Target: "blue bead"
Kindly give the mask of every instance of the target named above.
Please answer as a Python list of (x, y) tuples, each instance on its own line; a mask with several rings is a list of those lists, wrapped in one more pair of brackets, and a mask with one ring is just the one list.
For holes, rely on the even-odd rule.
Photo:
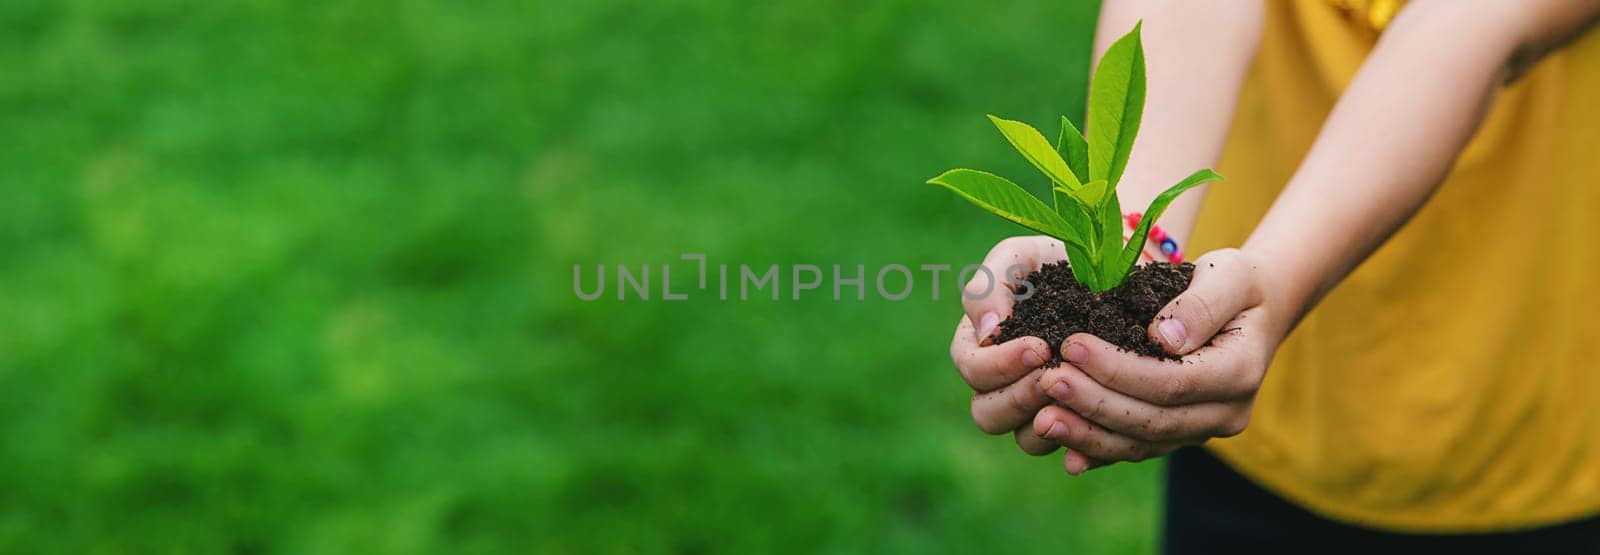
[(1162, 241), (1160, 247), (1163, 254), (1171, 255), (1178, 250), (1178, 246), (1174, 240), (1169, 237)]

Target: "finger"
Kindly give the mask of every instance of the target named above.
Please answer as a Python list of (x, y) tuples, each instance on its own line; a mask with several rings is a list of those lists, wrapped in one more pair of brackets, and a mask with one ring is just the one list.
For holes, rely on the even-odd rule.
[(1034, 433), (1030, 425), (1017, 428), (1013, 432), (1016, 443), (1024, 452), (1032, 456), (1042, 456), (1050, 454), (1059, 449), (1059, 445), (1049, 439), (1043, 438)]
[(972, 330), (972, 320), (964, 316), (958, 326), (952, 341), (950, 352), (951, 358), (966, 383), (978, 392), (988, 392), (1015, 382), (1023, 376), (1044, 364), (1050, 357), (1050, 348), (1045, 341), (1036, 337), (1024, 337), (993, 346), (980, 346)]
[(1202, 346), (1238, 314), (1261, 303), (1261, 295), (1258, 286), (1253, 263), (1237, 249), (1224, 249), (1207, 253), (1196, 261), (1192, 280), (1188, 288), (1163, 308), (1148, 329), (1149, 337), (1164, 347), (1170, 354), (1187, 355)]
[(979, 271), (974, 274), (963, 287), (963, 306), (967, 316), (974, 322), (978, 343), (983, 344), (998, 332), (1000, 324), (1012, 314), (1014, 299), (1007, 281), (1019, 281), (1044, 263), (1065, 258), (1064, 248), (1059, 241), (1043, 236), (1010, 237), (998, 243), (986, 256)]
[(1061, 403), (1083, 418), (1113, 432), (1136, 439), (1158, 442), (1184, 441), (1193, 438), (1225, 437), (1240, 433), (1248, 416), (1248, 410), (1234, 403), (1205, 402), (1173, 407), (1157, 406), (1106, 388), (1075, 367), (1065, 364), (1042, 370), (1041, 389), (1052, 399)]
[(971, 407), (973, 420), (984, 433), (998, 434), (1014, 430), (1030, 422), (1039, 409), (1050, 403), (1050, 399), (1041, 388), (1040, 379), (1045, 370), (1038, 368), (1014, 382), (997, 389), (977, 394), (973, 397)]
[(1063, 466), (1068, 475), (1079, 476), (1090, 470), (1113, 464), (1100, 460), (1091, 458), (1083, 454), (1076, 451), (1066, 450), (1063, 460)]
[(1051, 405), (1041, 410), (1035, 418), (1033, 427), (1036, 432), (1072, 451), (1080, 453), (1088, 458), (1107, 462), (1124, 461), (1136, 462), (1163, 455), (1177, 446), (1164, 443), (1144, 441), (1111, 432), (1062, 407)]
[(1259, 380), (1251, 380), (1245, 369), (1251, 367), (1249, 350), (1242, 347), (1243, 341), (1222, 341), (1178, 361), (1141, 356), (1121, 349), (1095, 336), (1079, 332), (1063, 342), (1062, 356), (1072, 365), (1106, 388), (1154, 404), (1167, 407), (1212, 401), (1232, 401), (1251, 396)]

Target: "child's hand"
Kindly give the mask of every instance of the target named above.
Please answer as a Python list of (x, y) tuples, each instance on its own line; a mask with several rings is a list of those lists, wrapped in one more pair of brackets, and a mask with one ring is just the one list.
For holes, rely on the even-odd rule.
[(1048, 395), (1066, 406), (1044, 406), (1033, 420), (1033, 431), (1069, 449), (1063, 464), (1069, 474), (1078, 475), (1093, 467), (1120, 461), (1137, 461), (1166, 454), (1180, 446), (1201, 443), (1211, 438), (1238, 435), (1248, 423), (1253, 401), (1278, 343), (1288, 328), (1267, 310), (1266, 274), (1250, 254), (1230, 249), (1211, 252), (1197, 260), (1192, 285), (1162, 310), (1148, 332), (1171, 353), (1185, 355), (1182, 361), (1159, 360), (1120, 351), (1114, 346), (1089, 334), (1077, 334), (1064, 341), (1061, 353), (1068, 363), (1043, 371), (1041, 383)]
[(995, 246), (983, 262), (989, 273), (979, 272), (964, 287), (963, 303), (965, 314), (958, 325), (951, 347), (951, 357), (964, 380), (976, 391), (971, 404), (973, 418), (980, 429), (989, 434), (1013, 433), (1019, 447), (1031, 455), (1045, 455), (1055, 451), (1058, 445), (1037, 435), (1029, 425), (1036, 413), (1050, 401), (1039, 384), (1043, 362), (1051, 358), (1050, 346), (1040, 337), (1024, 337), (998, 345), (991, 344), (1000, 323), (1011, 315), (1014, 300), (1005, 285), (1005, 276), (1021, 277), (1045, 264), (1065, 259), (1064, 247), (1059, 241), (1045, 236), (1010, 237)]

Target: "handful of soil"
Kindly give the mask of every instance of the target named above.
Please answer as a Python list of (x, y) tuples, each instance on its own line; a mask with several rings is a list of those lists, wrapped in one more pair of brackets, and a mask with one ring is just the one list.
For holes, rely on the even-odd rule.
[(1141, 355), (1175, 360), (1181, 358), (1167, 354), (1161, 345), (1149, 339), (1147, 330), (1159, 310), (1187, 288), (1191, 280), (1194, 266), (1190, 263), (1175, 265), (1158, 261), (1138, 267), (1118, 287), (1096, 294), (1075, 280), (1067, 263), (1063, 261), (1046, 265), (1025, 277), (1034, 287), (1032, 296), (1016, 303), (1011, 317), (1002, 322), (996, 343), (1026, 336), (1042, 337), (1051, 346), (1051, 363), (1062, 362), (1060, 348), (1065, 338), (1080, 332), (1094, 335), (1121, 348)]

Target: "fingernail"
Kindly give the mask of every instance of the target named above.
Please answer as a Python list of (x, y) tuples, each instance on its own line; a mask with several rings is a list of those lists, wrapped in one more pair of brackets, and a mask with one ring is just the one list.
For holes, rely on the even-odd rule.
[(1034, 368), (1042, 365), (1043, 361), (1042, 357), (1034, 350), (1030, 348), (1025, 350), (1022, 356), (1022, 360), (1025, 367), (1030, 368)]
[(1057, 421), (1052, 423), (1046, 435), (1048, 437), (1056, 439), (1065, 439), (1065, 435), (1066, 431), (1063, 422)]
[(1066, 360), (1073, 363), (1081, 363), (1087, 360), (1089, 354), (1087, 348), (1079, 343), (1073, 342), (1066, 345), (1063, 349), (1063, 355)]
[(989, 312), (984, 314), (981, 318), (977, 334), (978, 339), (990, 338), (997, 327), (999, 323), (999, 316), (993, 312)]
[(1186, 329), (1183, 323), (1178, 319), (1169, 317), (1161, 322), (1158, 326), (1158, 330), (1169, 346), (1176, 348), (1184, 345), (1187, 335)]
[(1051, 397), (1060, 400), (1066, 400), (1070, 393), (1070, 388), (1063, 382), (1057, 382), (1049, 388), (1049, 393)]

